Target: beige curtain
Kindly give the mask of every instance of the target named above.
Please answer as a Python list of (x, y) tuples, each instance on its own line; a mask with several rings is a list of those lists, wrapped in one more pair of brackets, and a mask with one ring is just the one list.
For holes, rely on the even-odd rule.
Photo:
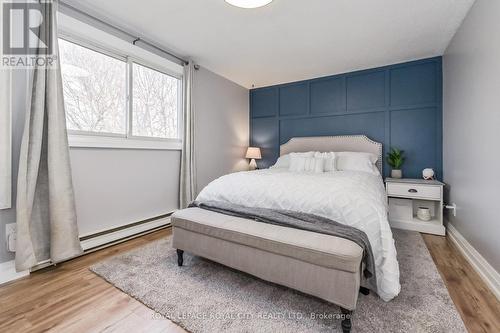
[(181, 160), (180, 185), (180, 209), (185, 208), (195, 199), (196, 191), (195, 153), (194, 140), (194, 132), (195, 124), (194, 107), (192, 99), (193, 94), (194, 64), (190, 60), (188, 64), (184, 66), (184, 94), (183, 105), (184, 109), (183, 116), (183, 144)]
[[(20, 153), (16, 206), (17, 222), (16, 266), (17, 271), (28, 269), (42, 261), (49, 260), (57, 262), (76, 256), (82, 252), (79, 240), (70, 165), (60, 66), (58, 60), (55, 66), (38, 65), (33, 68), (29, 88), (28, 106)], [(56, 11), (56, 3), (40, 1), (44, 23), (39, 31), (48, 40), (54, 43), (54, 53), (58, 55)]]

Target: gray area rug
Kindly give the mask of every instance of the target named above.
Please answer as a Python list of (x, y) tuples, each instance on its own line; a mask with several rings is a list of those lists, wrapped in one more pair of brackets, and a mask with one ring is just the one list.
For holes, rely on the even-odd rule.
[[(127, 253), (109, 259), (94, 266), (90, 269), (118, 288), (191, 332), (341, 332), (338, 307), (321, 300), (250, 276), (205, 259), (185, 254), (184, 267), (178, 267), (176, 254), (168, 237)], [(353, 332), (467, 332), (420, 234), (413, 232), (396, 230), (394, 234), (400, 267), (402, 290), (399, 296), (390, 302), (384, 302), (372, 293), (367, 296), (360, 294), (357, 308), (353, 316)]]

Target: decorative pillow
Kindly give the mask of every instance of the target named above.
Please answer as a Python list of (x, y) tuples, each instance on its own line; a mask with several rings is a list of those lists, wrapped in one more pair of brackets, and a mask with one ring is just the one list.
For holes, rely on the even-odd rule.
[(325, 159), (312, 157), (296, 156), (292, 155), (291, 157), (289, 170), (296, 172), (303, 172), (303, 171), (320, 173), (324, 172)]
[(289, 171), (304, 171), (305, 169), (305, 163), (306, 157), (298, 156), (290, 154), (290, 162)]
[(375, 165), (378, 159), (378, 156), (374, 154), (361, 152), (336, 152), (336, 166), (337, 170), (344, 171), (361, 171), (368, 172), (374, 174), (379, 174), (377, 167)]
[(314, 171), (316, 173), (321, 173), (325, 172), (325, 168), (324, 170), (326, 160), (322, 158), (314, 158), (315, 163), (314, 164), (314, 170), (311, 171)]
[(314, 156), (314, 152), (306, 152), (304, 153), (293, 153), (287, 154), (280, 156), (276, 162), (271, 168), (285, 168), (289, 169), (290, 168), (291, 158), (292, 155), (295, 156), (311, 157)]
[(311, 151), (307, 152), (294, 152), (289, 154), (290, 156), (305, 157), (314, 157), (315, 152), (314, 151)]
[(284, 168), (288, 169), (290, 166), (290, 154), (285, 154), (287, 155), (280, 156), (274, 165), (269, 168)]
[(325, 160), (324, 167), (324, 172), (332, 172), (336, 171), (336, 156), (334, 152), (316, 152), (314, 156), (316, 158), (322, 158)]

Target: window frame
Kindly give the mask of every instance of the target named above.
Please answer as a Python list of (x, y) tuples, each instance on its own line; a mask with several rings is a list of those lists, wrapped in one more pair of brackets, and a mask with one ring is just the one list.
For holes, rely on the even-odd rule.
[[(125, 134), (102, 132), (95, 132), (80, 130), (67, 130), (70, 147), (112, 148), (135, 149), (172, 150), (182, 150), (183, 126), (183, 97), (184, 79), (183, 75), (174, 72), (166, 67), (151, 62), (141, 57), (126, 54), (125, 52), (117, 50), (89, 40), (83, 37), (75, 37), (74, 35), (60, 30), (58, 38), (77, 45), (124, 62), (126, 66), (126, 96), (124, 110), (126, 114), (125, 119)], [(178, 80), (177, 95), (178, 102), (177, 119), (177, 138), (166, 138), (142, 136), (133, 135), (133, 65), (134, 63), (172, 77)]]

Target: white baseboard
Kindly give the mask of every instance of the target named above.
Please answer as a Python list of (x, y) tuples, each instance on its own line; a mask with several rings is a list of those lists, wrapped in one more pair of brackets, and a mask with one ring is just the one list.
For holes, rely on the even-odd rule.
[(459, 249), (467, 260), (472, 266), (491, 290), (498, 300), (500, 300), (500, 275), (484, 258), (458, 231), (452, 224), (448, 222), (447, 228), (450, 238)]
[(0, 263), (0, 285), (29, 275), (29, 270), (24, 271), (20, 272), (16, 272), (15, 266), (15, 262), (16, 261), (12, 260), (11, 261)]

